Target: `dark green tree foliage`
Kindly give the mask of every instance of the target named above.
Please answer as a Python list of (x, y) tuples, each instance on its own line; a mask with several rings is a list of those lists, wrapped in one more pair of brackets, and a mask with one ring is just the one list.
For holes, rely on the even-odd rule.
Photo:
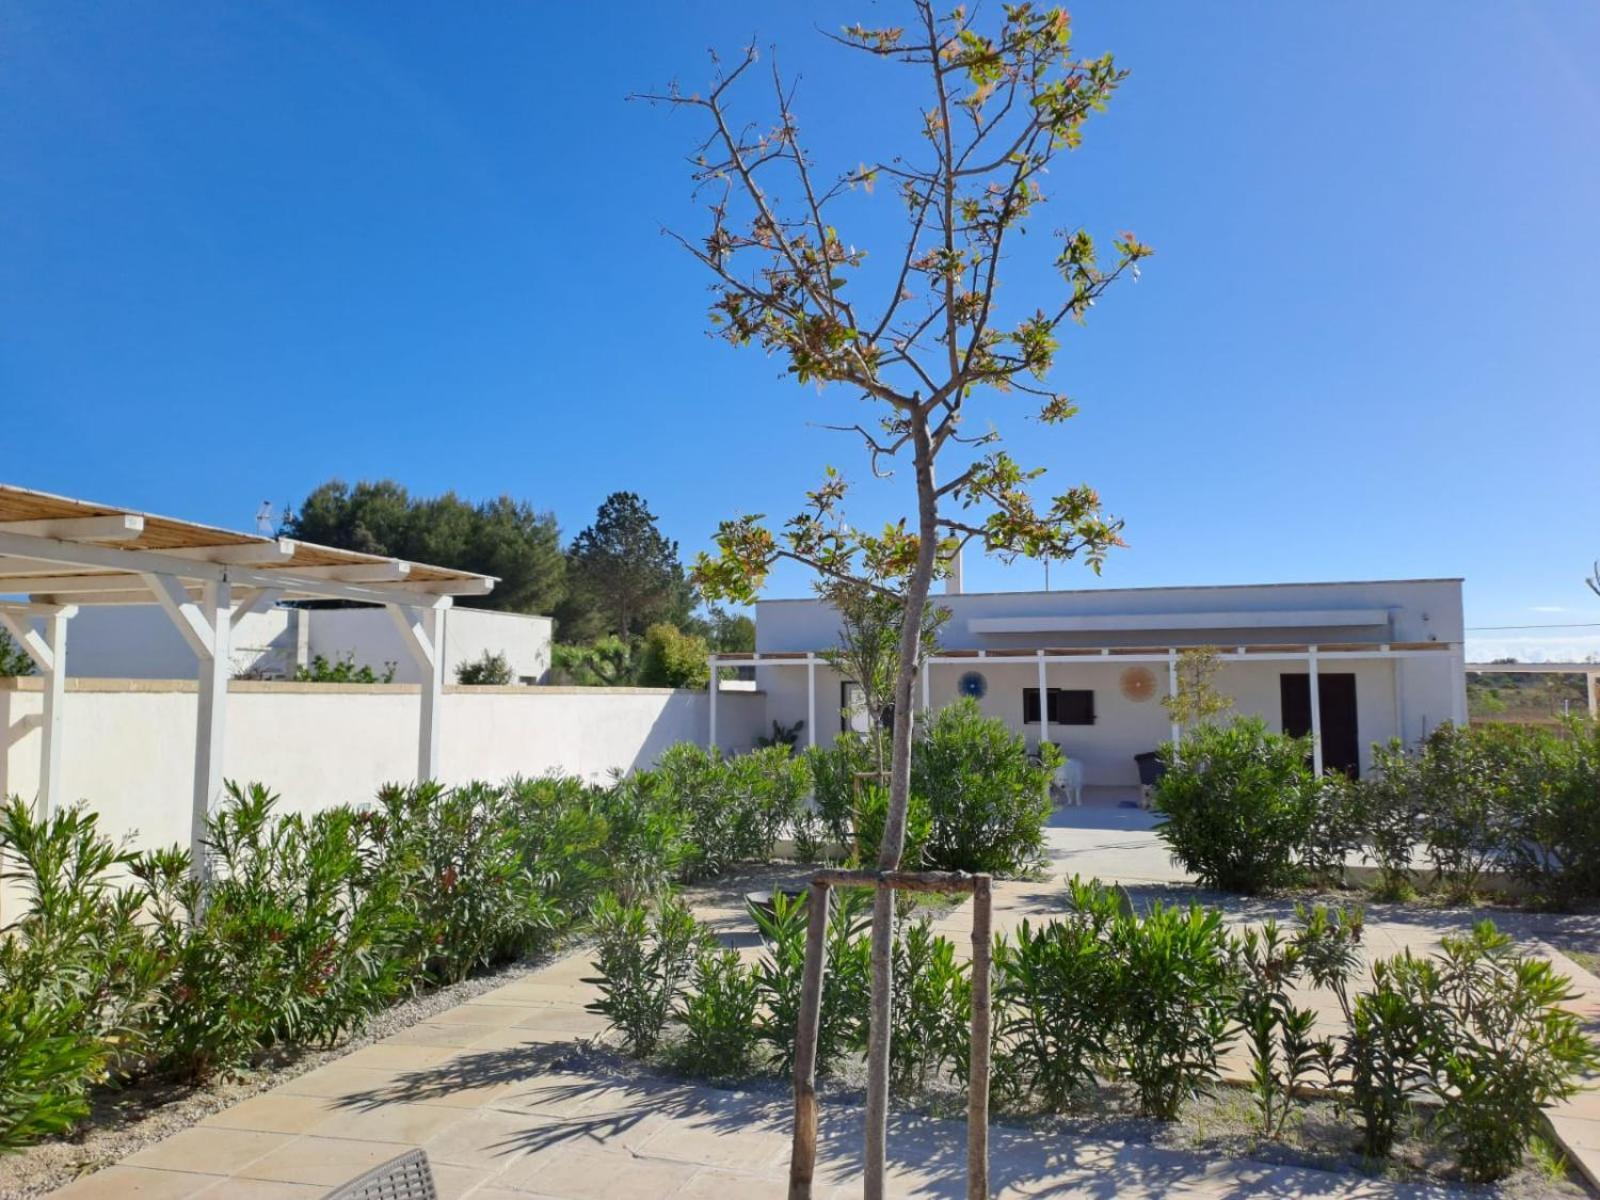
[(660, 533), (655, 517), (637, 493), (621, 492), (610, 494), (598, 510), (594, 523), (578, 534), (568, 551), (569, 599), (558, 614), (563, 642), (587, 641), (611, 633), (626, 638), (641, 634), (653, 623), (664, 620), (683, 627), (693, 607), (694, 597), (678, 555), (678, 544)]
[(34, 673), (35, 666), (31, 658), (9, 636), (5, 630), (0, 629), (0, 677), (27, 676)]
[(497, 576), (500, 581), (488, 596), (462, 598), (461, 603), (505, 611), (551, 613), (566, 595), (565, 568), (555, 516), (507, 496), (474, 504), (450, 492), (431, 498), (414, 497), (395, 481), (361, 482), (353, 487), (333, 479), (314, 490), (285, 524), (283, 534), (305, 541)]

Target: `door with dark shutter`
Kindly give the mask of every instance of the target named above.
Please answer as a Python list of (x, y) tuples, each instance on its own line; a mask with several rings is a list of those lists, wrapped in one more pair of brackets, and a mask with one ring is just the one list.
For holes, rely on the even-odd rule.
[[(1319, 673), (1319, 692), (1324, 770), (1339, 770), (1354, 778), (1359, 776), (1360, 747), (1357, 717), (1355, 674), (1351, 673)], [(1294, 736), (1309, 736), (1311, 729), (1309, 674), (1284, 673), (1279, 677), (1283, 730)]]

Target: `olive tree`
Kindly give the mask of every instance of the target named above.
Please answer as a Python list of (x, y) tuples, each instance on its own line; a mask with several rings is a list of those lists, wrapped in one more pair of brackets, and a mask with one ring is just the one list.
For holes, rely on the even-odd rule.
[[(824, 579), (893, 595), (903, 607), (892, 693), (890, 804), (878, 866), (894, 870), (904, 849), (914, 682), (930, 587), (968, 543), (1000, 557), (1085, 558), (1096, 570), (1121, 529), (1087, 484), (1035, 497), (1040, 474), (1003, 449), (984, 400), (1018, 398), (1045, 424), (1068, 420), (1076, 406), (1048, 380), (1064, 328), (1084, 318), (1101, 294), (1151, 252), (1129, 232), (1118, 235), (1104, 260), (1086, 229), (1060, 230), (1025, 243), (1050, 251), (1059, 279), (1027, 297), (1000, 289), (1007, 257), (1047, 203), (1045, 182), (1062, 180), (1058, 162), (1126, 77), (1109, 56), (1077, 56), (1066, 11), (1023, 4), (940, 15), (928, 0), (911, 0), (906, 27), (847, 28), (832, 40), (880, 62), (916, 71), (924, 92), (914, 116), (919, 144), (830, 171), (802, 141), (793, 89), (774, 64), (763, 72), (753, 45), (732, 61), (713, 60), (713, 80), (703, 93), (675, 86), (641, 98), (693, 112), (704, 125), (691, 173), (706, 207), (707, 227), (692, 236), (668, 231), (710, 273), (712, 330), (734, 346), (754, 346), (779, 359), (798, 384), (843, 388), (867, 402), (869, 417), (838, 428), (860, 438), (873, 477), (883, 480), (909, 460), (908, 515), (877, 530), (854, 525), (846, 516), (847, 480), (831, 467), (796, 515), (775, 528), (758, 514), (730, 518), (717, 529), (714, 554), (699, 557), (694, 578), (707, 598), (749, 602), (781, 559), (806, 565)], [(866, 1191), (882, 1195), (886, 1130), (893, 897), (879, 888), (873, 912), (872, 1020), (868, 1054)], [(881, 266), (844, 227), (887, 191), (900, 202), (904, 222)], [(760, 86), (766, 115), (756, 121), (741, 114), (745, 87)]]

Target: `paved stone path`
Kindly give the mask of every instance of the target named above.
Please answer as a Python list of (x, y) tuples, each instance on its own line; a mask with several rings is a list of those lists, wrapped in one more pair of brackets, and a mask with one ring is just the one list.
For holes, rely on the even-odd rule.
[[(587, 956), (579, 953), (241, 1103), (54, 1194), (63, 1198), (310, 1198), (413, 1145), (427, 1149), (443, 1196), (483, 1200), (658, 1200), (721, 1200), (782, 1194), (788, 1160), (788, 1098), (781, 1086), (728, 1092), (621, 1069), (581, 1044), (603, 1027), (583, 1006), (593, 997)], [(998, 1127), (991, 1136), (995, 1194), (1006, 1197), (1209, 1200), (1236, 1197), (1444, 1200), (1470, 1194), (1438, 1184), (1396, 1184), (1098, 1138), (1046, 1137)], [(996, 887), (996, 928), (1062, 911), (1061, 875), (1076, 872), (1124, 882), (1138, 901), (1198, 897), (1168, 863), (1141, 813), (1066, 814), (1051, 834), (1053, 862), (1047, 879)], [(964, 1123), (903, 1114), (891, 1132), (893, 1196), (959, 1197), (964, 1189)], [(823, 1108), (818, 1196), (859, 1196), (860, 1111), (854, 1106), (829, 1104)], [(1429, 950), (1443, 933), (1470, 925), (1473, 914), (1372, 910), (1367, 955)], [(1600, 1102), (1587, 1095), (1555, 1114), (1557, 1128), (1577, 1156), (1600, 1162)], [(1600, 939), (1593, 920), (1516, 914), (1503, 924), (1530, 943), (1553, 936)], [(735, 896), (726, 896), (698, 910), (732, 942), (754, 950), (754, 936)], [(1217, 897), (1240, 922), (1285, 915), (1284, 907)], [(964, 905), (941, 918), (938, 925), (962, 947), (969, 933)], [(1587, 1012), (1600, 1014), (1600, 983), (1579, 972)]]

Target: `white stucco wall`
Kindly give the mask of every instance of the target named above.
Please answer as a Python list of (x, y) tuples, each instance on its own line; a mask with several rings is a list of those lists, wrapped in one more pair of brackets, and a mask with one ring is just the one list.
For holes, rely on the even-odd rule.
[[(246, 617), (235, 628), (233, 658), (236, 672), (250, 670), (268, 677), (291, 677), (295, 667), (318, 653), (333, 661), (349, 653), (357, 664), (369, 665), (381, 673), (386, 663), (396, 664), (395, 682), (419, 683), (420, 671), (407, 652), (390, 615), (380, 608), (308, 609), (275, 608)], [(69, 624), (68, 674), (73, 677), (115, 679), (188, 679), (197, 672), (193, 653), (164, 612), (153, 604), (128, 606), (83, 606)], [(454, 681), (457, 666), (481, 656), (487, 650), (505, 655), (517, 682), (543, 682), (549, 671), (553, 623), (550, 617), (457, 607), (444, 612), (448, 680)]]
[[(442, 779), (451, 783), (562, 771), (600, 782), (612, 772), (648, 767), (668, 746), (683, 740), (705, 742), (709, 716), (706, 692), (667, 689), (450, 688), (443, 700)], [(281, 794), (284, 806), (303, 810), (369, 799), (383, 782), (410, 780), (415, 772), (419, 697), (416, 688), (399, 685), (358, 687), (235, 682), (230, 689), (223, 774), (233, 780), (262, 782)], [(188, 841), (197, 693), (186, 683), (73, 680), (66, 695), (63, 793), (70, 800), (83, 799), (99, 812), (105, 831), (144, 846)], [(38, 679), (0, 681), (0, 795), (35, 796), (38, 782), (41, 701)], [(723, 692), (718, 705), (719, 742), (726, 751), (747, 751), (764, 728), (765, 698), (755, 692)]]
[[(505, 655), (515, 681), (541, 682), (548, 674), (553, 621), (548, 617), (459, 607), (444, 612), (447, 681), (454, 681), (457, 668), (491, 650)], [(370, 665), (381, 672), (386, 663), (396, 663), (395, 682), (410, 683), (420, 682), (420, 671), (403, 644), (398, 628), (386, 612), (376, 609), (345, 608), (309, 611), (309, 653), (323, 655), (331, 661), (351, 653), (356, 663)]]
[[(941, 650), (1091, 647), (1156, 647), (1415, 642), (1441, 645), (1424, 657), (1322, 661), (1322, 671), (1355, 674), (1361, 768), (1370, 767), (1371, 745), (1397, 736), (1410, 743), (1453, 715), (1458, 698), (1464, 711), (1464, 679), (1458, 655), (1444, 650), (1464, 638), (1460, 580), (1403, 580), (1341, 583), (940, 595), (933, 598), (952, 612), (941, 634)], [(1048, 664), (1047, 686), (1094, 690), (1097, 720), (1093, 726), (1050, 726), (1050, 737), (1083, 763), (1089, 784), (1130, 786), (1138, 781), (1132, 755), (1153, 749), (1170, 736), (1170, 722), (1159, 701), (1168, 689), (1165, 664), (1144, 664), (1157, 679), (1156, 695), (1141, 703), (1122, 695), (1121, 676), (1130, 664), (1114, 660)], [(931, 667), (929, 697), (935, 709), (957, 698), (959, 677), (970, 669), (981, 672), (989, 687), (980, 707), (1022, 729), (1023, 690), (1038, 686), (1037, 664), (1023, 660), (973, 659)], [(818, 600), (766, 601), (756, 605), (757, 653), (816, 652), (838, 643), (837, 617)], [(1223, 663), (1215, 686), (1235, 701), (1237, 712), (1263, 716), (1274, 730), (1281, 728), (1280, 674), (1308, 672), (1304, 662)], [(768, 702), (767, 720), (788, 724), (804, 718), (808, 709), (805, 665), (758, 666), (757, 681)], [(1129, 629), (986, 634), (970, 623), (992, 617), (1057, 617), (1115, 618)], [(817, 740), (826, 745), (839, 732), (839, 675), (819, 663), (817, 670)], [(1174, 629), (1191, 614), (1229, 614), (1234, 622), (1225, 628)], [(1291, 624), (1306, 613), (1331, 614), (1323, 624)], [(1363, 622), (1339, 625), (1339, 613)], [(1024, 731), (1036, 745), (1036, 724)]]

